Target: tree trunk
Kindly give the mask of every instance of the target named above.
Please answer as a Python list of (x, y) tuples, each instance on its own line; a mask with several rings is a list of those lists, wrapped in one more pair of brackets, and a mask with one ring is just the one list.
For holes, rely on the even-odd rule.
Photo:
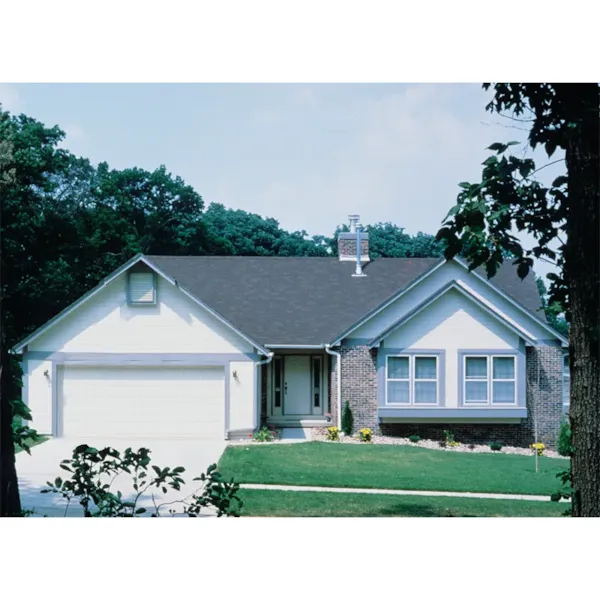
[[(600, 374), (599, 355), (600, 319), (599, 178), (600, 167), (599, 146), (599, 132), (600, 126), (598, 84), (570, 84), (569, 101), (573, 116), (577, 115), (578, 126), (567, 145), (568, 190), (569, 214), (566, 227), (565, 273), (569, 291), (569, 305), (572, 318), (569, 339), (571, 378), (571, 398), (570, 415), (574, 453), (572, 459), (573, 495), (573, 516), (588, 517), (600, 517)], [(581, 120), (582, 106), (585, 114)]]
[(0, 517), (11, 516), (21, 516), (21, 508), (17, 477), (15, 465), (15, 457), (12, 432), (12, 408), (9, 403), (7, 394), (5, 392), (4, 378), (2, 376), (3, 366), (0, 364)]

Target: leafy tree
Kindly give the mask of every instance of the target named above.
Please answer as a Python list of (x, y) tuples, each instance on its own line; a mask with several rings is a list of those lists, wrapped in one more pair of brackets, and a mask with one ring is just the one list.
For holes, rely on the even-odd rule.
[[(488, 276), (493, 276), (502, 258), (502, 250), (511, 252), (520, 277), (526, 277), (535, 257), (555, 264), (556, 272), (550, 274), (549, 304), (563, 306), (569, 326), (569, 346), (571, 377), (570, 419), (572, 434), (572, 515), (577, 516), (600, 516), (600, 347), (600, 258), (598, 248), (600, 110), (598, 84), (493, 84), (494, 97), (486, 109), (527, 123), (529, 127), (528, 146), (532, 148), (542, 145), (550, 158), (558, 148), (565, 153), (566, 174), (557, 178), (548, 186), (542, 184), (535, 175), (539, 169), (531, 158), (518, 158), (508, 153), (509, 148), (518, 142), (492, 144), (489, 149), (496, 153), (484, 160), (481, 182), (477, 183), (462, 182), (456, 205), (447, 216), (436, 237), (448, 244), (445, 255), (448, 259), (463, 249), (472, 268), (485, 263)], [(531, 234), (535, 240), (533, 247), (526, 249), (514, 235), (513, 228)], [(484, 84), (486, 91), (492, 84)]]
[(307, 239), (306, 231), (297, 231), (290, 233), (280, 228), (279, 223), (274, 218), (264, 218), (259, 215), (240, 210), (227, 209), (222, 204), (212, 203), (204, 214), (203, 221), (207, 231), (207, 236), (211, 241), (213, 253), (226, 255), (263, 256), (327, 256), (327, 250), (321, 238)]
[[(419, 232), (414, 236), (405, 233), (404, 229), (390, 222), (379, 222), (365, 227), (365, 232), (369, 233), (369, 253), (372, 258), (393, 257), (442, 257), (444, 246), (432, 235)], [(333, 237), (327, 240), (333, 256), (337, 256), (337, 238), (340, 233), (349, 231), (349, 226), (345, 225), (336, 229)]]
[[(148, 512), (146, 508), (138, 505), (145, 495), (151, 494), (154, 506), (151, 517), (159, 517), (164, 506), (169, 506), (169, 515), (177, 514), (176, 506), (184, 507), (181, 514), (191, 517), (198, 517), (202, 508), (213, 507), (219, 516), (238, 516), (244, 504), (237, 494), (240, 486), (232, 480), (227, 482), (217, 470), (216, 464), (210, 465), (205, 473), (192, 480), (203, 482), (197, 490), (182, 499), (157, 504), (152, 493), (152, 489), (161, 489), (165, 495), (170, 489), (180, 491), (185, 482), (183, 478), (185, 467), (163, 468), (151, 464), (150, 450), (142, 447), (137, 451), (128, 448), (122, 453), (111, 447), (99, 449), (83, 444), (73, 449), (72, 458), (61, 461), (60, 467), (72, 475), (67, 480), (57, 477), (53, 482), (47, 482), (48, 488), (43, 489), (40, 493), (56, 493), (66, 500), (65, 517), (68, 512), (71, 502), (77, 500), (82, 507), (85, 517), (138, 517)], [(129, 499), (120, 491), (112, 491), (112, 485), (117, 477), (125, 474), (130, 477), (133, 494)]]
[(539, 293), (542, 300), (542, 307), (546, 316), (548, 323), (562, 335), (568, 338), (569, 327), (564, 316), (564, 310), (561, 304), (557, 302), (550, 304), (548, 300), (548, 294), (546, 286), (543, 279), (540, 277), (536, 277), (536, 281)]

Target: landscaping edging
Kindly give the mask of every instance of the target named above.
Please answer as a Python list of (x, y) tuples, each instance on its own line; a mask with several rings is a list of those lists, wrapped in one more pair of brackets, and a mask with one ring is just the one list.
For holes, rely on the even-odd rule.
[[(415, 443), (406, 438), (393, 436), (373, 435), (371, 444), (380, 445), (399, 445), (412, 446), (441, 451), (450, 452), (484, 453), (501, 454), (507, 454), (531, 456), (534, 450), (527, 448), (509, 446), (503, 446), (500, 451), (492, 451), (489, 446), (484, 444), (459, 444), (453, 447), (442, 447), (438, 441), (430, 440), (421, 440)], [(292, 443), (304, 443), (312, 441), (320, 441), (335, 444), (343, 443), (358, 444), (365, 444), (356, 436), (341, 436), (339, 442), (331, 442), (326, 439), (326, 435), (322, 432), (312, 431), (309, 439), (305, 440), (299, 440), (295, 439), (291, 440), (281, 439), (270, 442), (258, 442), (251, 438), (239, 440), (233, 440), (228, 442), (229, 445), (266, 445)], [(543, 455), (550, 458), (563, 458), (554, 450), (545, 449)]]

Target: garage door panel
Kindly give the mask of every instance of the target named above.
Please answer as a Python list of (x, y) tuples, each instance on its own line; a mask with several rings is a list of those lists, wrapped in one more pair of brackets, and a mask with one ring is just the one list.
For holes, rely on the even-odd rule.
[(102, 437), (108, 436), (210, 439), (224, 439), (224, 369), (213, 368), (109, 367), (87, 367), (67, 366), (63, 369), (59, 390), (61, 405), (63, 436)]

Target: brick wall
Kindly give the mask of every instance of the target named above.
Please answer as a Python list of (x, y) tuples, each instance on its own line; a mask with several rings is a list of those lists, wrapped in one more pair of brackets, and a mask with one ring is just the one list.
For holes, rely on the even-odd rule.
[[(555, 448), (562, 417), (562, 349), (558, 347), (543, 346), (527, 349), (526, 359), (527, 401), (528, 417), (523, 422), (512, 424), (478, 424), (384, 423), (380, 425), (377, 413), (377, 359), (376, 350), (371, 351), (365, 346), (342, 346), (342, 411), (348, 401), (354, 415), (355, 431), (368, 426), (376, 433), (406, 437), (412, 434), (431, 439), (443, 439), (443, 429), (451, 429), (458, 440), (464, 443), (486, 443), (492, 441), (500, 441), (507, 445), (527, 446), (535, 441), (535, 427), (537, 424), (537, 439), (551, 448)], [(337, 361), (334, 361), (331, 374), (332, 420), (337, 423), (335, 394)]]
[[(349, 257), (356, 258), (356, 239), (338, 239), (338, 257)], [(368, 239), (361, 238), (361, 257), (365, 257), (369, 256), (369, 243)]]
[(368, 427), (372, 429), (374, 433), (379, 433), (379, 421), (377, 411), (377, 349), (371, 350), (365, 346), (356, 346), (352, 347), (342, 346), (341, 350), (342, 358), (342, 415), (346, 403), (350, 404), (354, 419), (355, 432), (362, 428)]

